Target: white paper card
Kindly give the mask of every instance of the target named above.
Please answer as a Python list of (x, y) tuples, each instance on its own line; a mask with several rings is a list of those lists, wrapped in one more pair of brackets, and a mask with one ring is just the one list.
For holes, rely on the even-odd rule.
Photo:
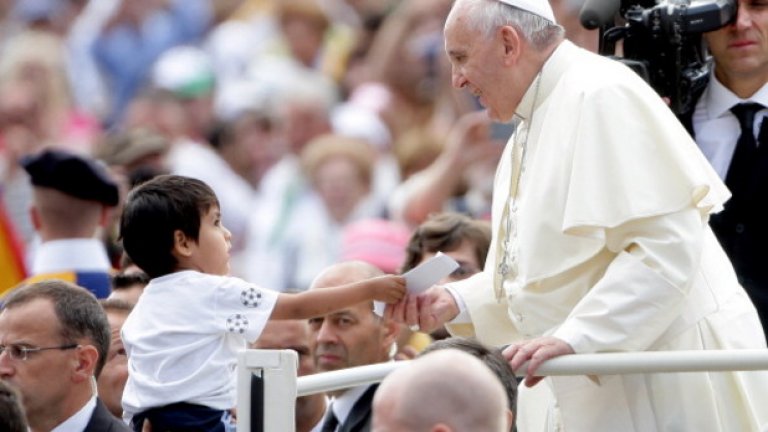
[[(458, 268), (459, 264), (451, 257), (440, 252), (438, 254), (402, 275), (406, 278), (406, 287), (409, 295), (417, 295), (422, 293)], [(378, 315), (382, 317), (386, 304), (382, 302), (374, 301), (374, 312)]]

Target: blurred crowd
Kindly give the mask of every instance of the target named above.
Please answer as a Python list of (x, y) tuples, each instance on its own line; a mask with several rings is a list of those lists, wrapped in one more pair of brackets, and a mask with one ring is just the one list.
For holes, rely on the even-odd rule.
[[(19, 165), (20, 158), (53, 147), (104, 161), (121, 186), (121, 197), (135, 184), (162, 172), (197, 177), (211, 185), (221, 201), (223, 222), (233, 233), (233, 274), (277, 290), (304, 290), (321, 269), (342, 259), (370, 258), (393, 263), (384, 271), (394, 271), (399, 266), (409, 233), (432, 213), (449, 209), (480, 218), (488, 218), (492, 175), (502, 147), (472, 97), (451, 91), (450, 72), (443, 50), (442, 28), (451, 0), (183, 0), (4, 0), (0, 2), (0, 239), (4, 243), (2, 291), (28, 274), (39, 241), (28, 213), (33, 194), (27, 174)], [(580, 4), (562, 0), (555, 6), (572, 39), (593, 50), (598, 37), (573, 25)], [(121, 253), (114, 222), (119, 214), (119, 204), (99, 233), (108, 247), (112, 267), (119, 270)]]

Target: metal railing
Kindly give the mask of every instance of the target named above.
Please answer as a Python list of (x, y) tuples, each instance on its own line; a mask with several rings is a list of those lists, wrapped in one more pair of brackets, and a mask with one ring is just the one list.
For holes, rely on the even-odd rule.
[[(296, 376), (297, 357), (293, 351), (248, 350), (239, 354), (238, 363), (238, 431), (269, 432), (295, 432), (294, 407), (296, 397), (378, 382), (395, 369), (407, 365), (408, 361), (391, 362), (364, 366), (300, 377)], [(752, 350), (639, 352), (568, 355), (551, 359), (540, 366), (538, 373), (545, 376), (580, 375), (606, 375), (648, 373), (674, 373), (716, 371), (745, 371), (768, 370), (768, 349)], [(251, 406), (254, 400), (263, 400), (263, 405)], [(517, 375), (522, 375), (527, 365), (522, 366)], [(263, 384), (263, 393), (259, 394)]]

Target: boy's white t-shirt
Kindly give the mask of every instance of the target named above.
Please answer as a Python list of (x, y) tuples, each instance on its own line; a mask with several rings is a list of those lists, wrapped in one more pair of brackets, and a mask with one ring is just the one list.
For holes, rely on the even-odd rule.
[(184, 402), (202, 405), (216, 409), (228, 410), (236, 405), (236, 353), (246, 348), (246, 341), (255, 341), (261, 333), (277, 301), (278, 292), (262, 288), (238, 278), (205, 274), (195, 271), (183, 271), (153, 279), (146, 287), (137, 304), (124, 323), (121, 334), (128, 357), (128, 376), (123, 395), (124, 419), (129, 420), (136, 414), (151, 408), (178, 402)]

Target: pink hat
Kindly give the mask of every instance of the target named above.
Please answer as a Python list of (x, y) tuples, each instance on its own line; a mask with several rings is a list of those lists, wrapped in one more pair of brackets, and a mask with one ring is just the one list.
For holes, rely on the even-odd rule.
[(411, 236), (411, 230), (402, 224), (384, 219), (368, 219), (352, 223), (345, 227), (342, 237), (341, 261), (359, 260), (367, 262), (376, 266), (386, 273), (398, 273), (405, 258), (406, 247)]

